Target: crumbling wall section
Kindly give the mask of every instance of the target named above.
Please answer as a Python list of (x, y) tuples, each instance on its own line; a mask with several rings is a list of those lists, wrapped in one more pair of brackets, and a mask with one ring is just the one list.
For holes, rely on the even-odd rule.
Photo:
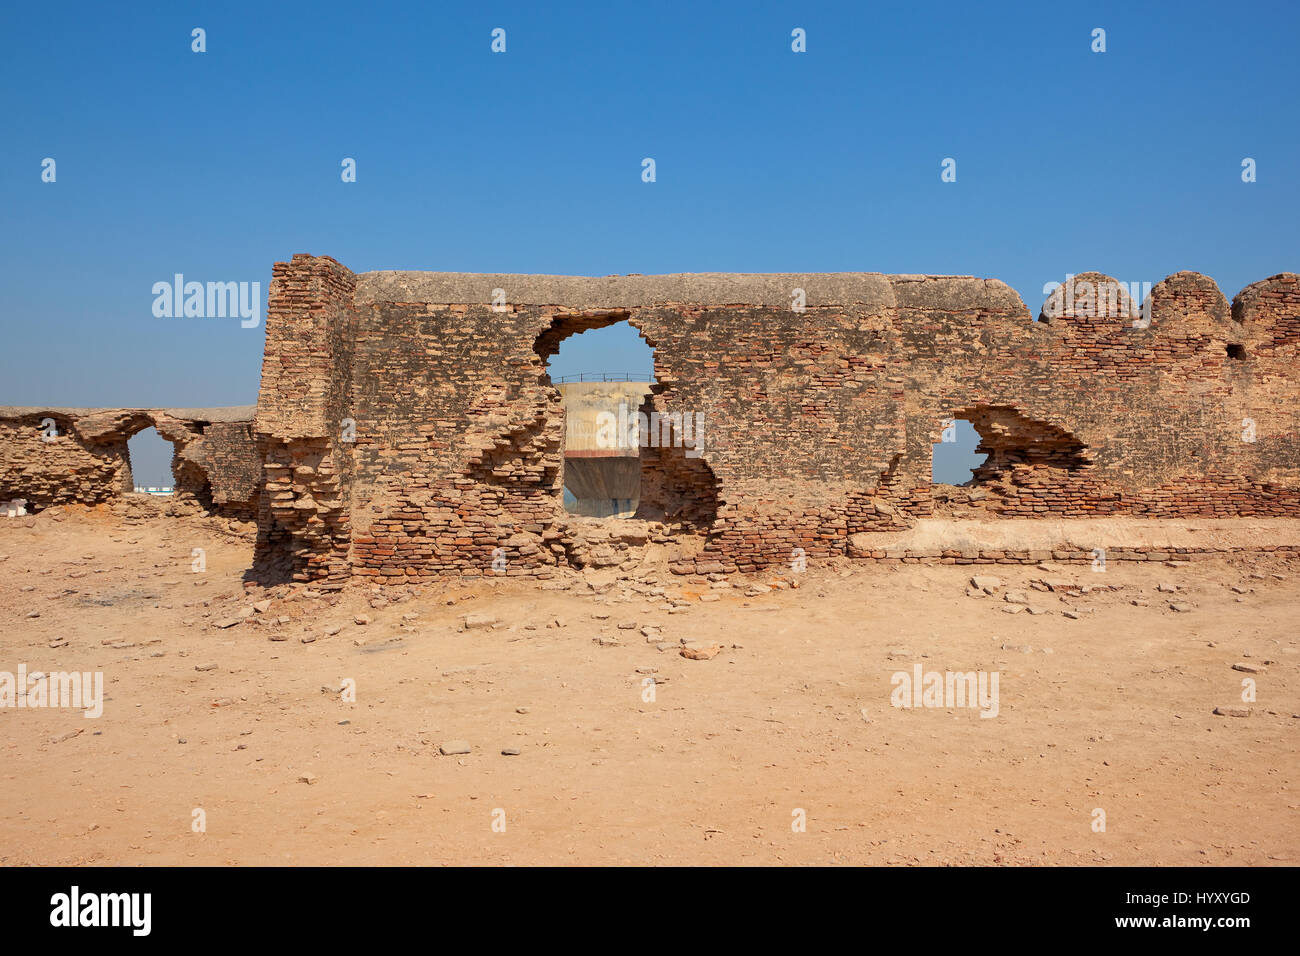
[(354, 450), (359, 479), (355, 491), (353, 573), (382, 581), (419, 581), (446, 574), (543, 573), (562, 559), (563, 549), (543, 533), (561, 515), (563, 420), (560, 394), (547, 379), (543, 359), (533, 347), (551, 320), (543, 311), (490, 308), (490, 286), (482, 304), (376, 302), (360, 307), (356, 347), (357, 365), (352, 400), (357, 426)]
[(332, 258), (296, 255), (290, 263), (275, 263), (268, 295), (266, 341), (258, 405), (253, 430), (263, 465), (265, 489), (259, 508), (259, 532), (254, 558), (255, 572), (267, 579), (290, 578), (339, 588), (350, 576), (350, 492), (352, 479), (354, 427), (349, 408), (356, 332), (353, 303), (355, 276)]
[(172, 511), (199, 510), (247, 520), (253, 518), (260, 489), (260, 457), (249, 433), (253, 411), (251, 406), (209, 409), (0, 408), (0, 501), (25, 498), (31, 511), (66, 503), (100, 504), (135, 490), (128, 449), (129, 438), (151, 425), (173, 445), (172, 468), (175, 492), (171, 502)]

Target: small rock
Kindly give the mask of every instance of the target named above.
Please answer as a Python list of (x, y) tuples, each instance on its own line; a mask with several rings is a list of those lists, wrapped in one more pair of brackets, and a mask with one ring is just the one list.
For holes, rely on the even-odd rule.
[(216, 669), (218, 667), (217, 663), (203, 663), (205, 664), (196, 665), (194, 670), (201, 672), (211, 671)]
[(516, 756), (521, 754), (520, 749), (512, 747), (506, 747), (501, 750), (501, 754), (505, 756)]
[(308, 772), (300, 775), (297, 782), (313, 785), (320, 779), (314, 773)]
[(1216, 707), (1213, 712), (1215, 715), (1231, 717), (1250, 717), (1250, 711), (1248, 708), (1234, 707)]
[(440, 745), (439, 750), (442, 755), (458, 755), (469, 754), (471, 751), (471, 746), (467, 741), (461, 740), (451, 740)]

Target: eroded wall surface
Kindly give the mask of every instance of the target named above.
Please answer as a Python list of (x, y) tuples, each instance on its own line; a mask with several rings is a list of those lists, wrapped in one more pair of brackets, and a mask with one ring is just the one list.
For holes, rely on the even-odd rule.
[[(1300, 517), (1300, 455), (1297, 451), (1296, 347), (1300, 340), (1300, 277), (1285, 273), (1247, 287), (1230, 306), (1211, 279), (1180, 272), (1154, 287), (1144, 315), (1122, 299), (1118, 311), (1083, 297), (1050, 299), (1036, 323), (1013, 290), (993, 279), (860, 274), (631, 276), (598, 278), (386, 272), (355, 275), (329, 257), (300, 256), (274, 267), (262, 384), (254, 430), (266, 464), (257, 561), (265, 570), (335, 586), (354, 576), (398, 582), (489, 571), (501, 560), (512, 574), (541, 573), (574, 560), (561, 500), (565, 435), (560, 394), (546, 375), (546, 362), (567, 335), (628, 320), (655, 350), (655, 384), (644, 408), (659, 415), (666, 438), (642, 453), (641, 516), (702, 540), (678, 570), (731, 571), (788, 563), (797, 548), (809, 557), (847, 553), (850, 535), (903, 529), (932, 513), (1013, 518), (1119, 516)], [(989, 456), (969, 487), (947, 488), (930, 483), (932, 449), (953, 417), (973, 421)], [(1111, 282), (1086, 272), (1075, 281)]]

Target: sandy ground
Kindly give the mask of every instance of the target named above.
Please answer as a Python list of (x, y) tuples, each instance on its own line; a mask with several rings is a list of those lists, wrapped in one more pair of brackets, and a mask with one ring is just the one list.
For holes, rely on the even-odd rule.
[[(106, 688), (102, 718), (63, 708), (0, 707), (0, 864), (1293, 864), (1300, 862), (1298, 568), (1276, 559), (1200, 562), (1180, 567), (1112, 562), (1107, 569), (811, 566), (796, 587), (746, 596), (752, 578), (718, 590), (662, 574), (633, 591), (611, 575), (563, 577), (552, 591), (510, 579), (433, 586), (375, 601), (368, 586), (314, 597), (304, 589), (244, 590), (252, 545), (208, 519), (127, 520), (107, 509), (66, 508), (34, 518), (0, 519), (0, 671), (102, 671)], [(892, 674), (922, 670), (998, 672), (998, 716), (985, 719), (972, 707), (894, 708)], [(681, 640), (724, 646), (711, 660), (682, 657)], [(968, 596), (973, 573), (1002, 578), (993, 595)], [(1023, 591), (1037, 613), (1007, 613), (1006, 591)], [(270, 606), (227, 628), (216, 626), (269, 596)], [(495, 616), (496, 625), (464, 629), (465, 614)], [(192, 572), (192, 548), (206, 550), (206, 571)], [(1242, 703), (1242, 680), (1256, 681), (1257, 701)], [(469, 754), (441, 755), (441, 746), (466, 740)], [(1249, 717), (1215, 716), (1214, 708), (1245, 708)]]

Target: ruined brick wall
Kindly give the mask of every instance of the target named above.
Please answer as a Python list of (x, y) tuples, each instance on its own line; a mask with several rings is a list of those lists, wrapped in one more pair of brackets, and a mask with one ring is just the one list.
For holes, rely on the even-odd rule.
[(261, 483), (261, 458), (251, 436), (252, 406), (211, 409), (143, 409), (27, 408), (0, 407), (0, 501), (25, 498), (29, 512), (64, 503), (99, 504), (135, 490), (128, 450), (129, 438), (150, 425), (174, 446), (172, 466), (176, 504), (187, 503), (226, 516), (253, 519)]
[(183, 485), (194, 490), (197, 496), (210, 502), (216, 512), (249, 520), (256, 520), (263, 478), (263, 463), (261, 451), (253, 436), (251, 416), (249, 421), (215, 422), (205, 426), (201, 435), (178, 452), (173, 469), (177, 476), (178, 488)]
[(88, 440), (73, 428), (74, 417), (66, 413), (42, 409), (20, 410), (0, 409), (0, 501), (26, 499), (28, 511), (37, 511), (53, 505), (76, 502), (99, 503), (130, 490), (131, 480), (125, 440), (104, 442)]
[(353, 458), (348, 448), (352, 433), (347, 412), (350, 396), (354, 341), (353, 274), (332, 259), (298, 255), (289, 263), (276, 263), (268, 295), (266, 343), (254, 433), (264, 467), (265, 493), (259, 501), (259, 532), (254, 561), (259, 573), (266, 579), (317, 580), (339, 587), (349, 576), (348, 556), (350, 535), (347, 501)]
[[(1293, 347), (1287, 355), (1261, 348), (1286, 311), (1268, 315), (1254, 305), (1242, 304), (1236, 320), (1213, 281), (1193, 273), (1179, 273), (1154, 286), (1144, 316), (1122, 297), (1116, 312), (1082, 302), (1064, 308), (1059, 291), (1046, 304), (1039, 323), (999, 329), (994, 336), (957, 343), (962, 355), (943, 369), (929, 362), (910, 378), (908, 391), (919, 403), (910, 426), (927, 437), (910, 442), (902, 470), (915, 494), (928, 482), (927, 442), (939, 438), (934, 418), (965, 418), (977, 425), (988, 460), (975, 472), (976, 510), (1007, 517), (1129, 515), (1157, 517), (1206, 516), (1294, 516), (1297, 512), (1296, 400)], [(1295, 276), (1282, 276), (1257, 285), (1295, 289)], [(1118, 284), (1102, 275), (1084, 274), (1076, 278), (1099, 286)], [(928, 513), (921, 503), (911, 502), (912, 513)]]
[[(610, 277), (605, 279), (418, 273), (351, 273), (330, 259), (299, 256), (275, 268), (257, 433), (266, 451), (269, 505), (262, 519), (266, 551), (278, 540), (285, 563), (302, 579), (339, 581), (351, 574), (382, 580), (422, 580), (449, 573), (486, 573), (502, 558), (511, 573), (540, 573), (571, 560), (562, 533), (563, 424), (560, 397), (546, 375), (546, 361), (569, 334), (628, 320), (655, 350), (655, 387), (646, 407), (667, 414), (692, 414), (703, 423), (703, 453), (696, 459), (673, 447), (643, 454), (643, 507), (681, 532), (699, 531), (707, 542), (688, 565), (697, 570), (748, 570), (787, 562), (797, 547), (810, 557), (845, 553), (850, 534), (896, 530), (933, 513), (996, 517), (1261, 515), (1300, 517), (1295, 356), (1300, 325), (1295, 275), (1277, 276), (1242, 291), (1231, 309), (1211, 279), (1191, 273), (1173, 275), (1152, 290), (1147, 323), (1083, 300), (1049, 302), (1037, 323), (1014, 292), (998, 281), (957, 277), (851, 275)], [(930, 483), (932, 448), (951, 417), (974, 421), (989, 457), (968, 488), (948, 489)], [(339, 439), (339, 421), (355, 419), (355, 442)], [(795, 288), (805, 290), (805, 311), (790, 308)], [(497, 288), (508, 305), (491, 306)]]
[(353, 492), (354, 574), (399, 579), (425, 579), (441, 573), (490, 569), (498, 553), (515, 572), (555, 564), (559, 545), (541, 536), (563, 511), (560, 498), (563, 427), (560, 393), (544, 382), (544, 366), (533, 346), (544, 325), (539, 316), (467, 305), (372, 303), (360, 309), (352, 408), (357, 424), (355, 451), (358, 480)]

